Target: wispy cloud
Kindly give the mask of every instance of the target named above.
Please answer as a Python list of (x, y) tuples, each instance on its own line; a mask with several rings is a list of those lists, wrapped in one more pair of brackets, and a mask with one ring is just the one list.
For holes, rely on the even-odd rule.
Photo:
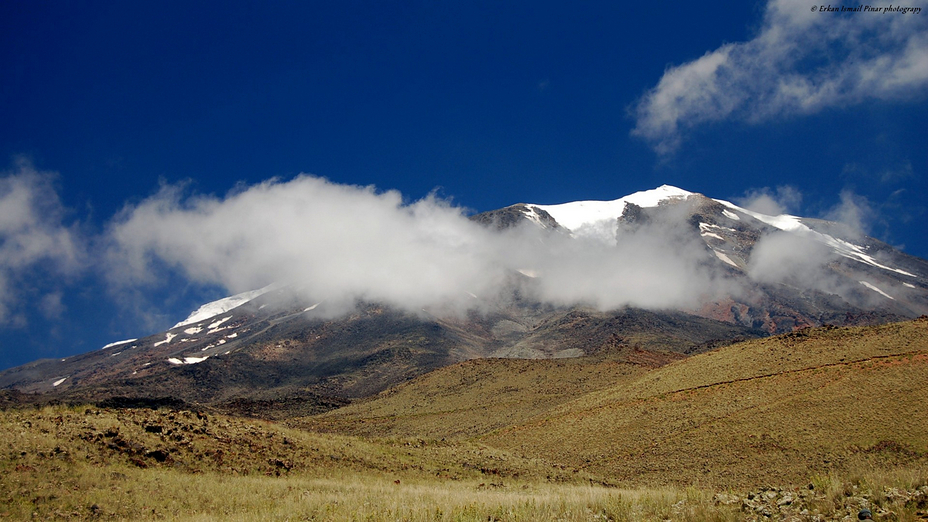
[[(846, 225), (845, 232), (860, 235), (869, 234), (871, 229), (874, 224), (885, 220), (867, 197), (856, 193), (850, 188), (843, 188), (839, 194), (839, 201), (822, 212), (819, 212), (817, 217)], [(785, 185), (772, 189), (768, 187), (751, 189), (741, 197), (732, 198), (738, 205), (749, 210), (772, 216), (787, 214), (801, 215), (806, 213), (801, 212), (802, 193), (796, 187)]]
[[(21, 324), (24, 320), (23, 286), (28, 283), (34, 270), (56, 274), (60, 276), (75, 273), (83, 267), (85, 262), (85, 244), (79, 236), (76, 225), (65, 225), (65, 212), (53, 184), (56, 177), (54, 173), (37, 171), (26, 159), (18, 159), (14, 169), (0, 176), (0, 324)], [(62, 309), (59, 292), (54, 291), (42, 298), (40, 306), (45, 313), (59, 313)]]
[(853, 105), (868, 100), (888, 100), (923, 96), (928, 85), (928, 21), (924, 0), (914, 1), (909, 5), (922, 7), (922, 13), (876, 12), (819, 12), (820, 5), (798, 0), (770, 0), (767, 4), (761, 28), (754, 38), (746, 42), (728, 43), (691, 62), (667, 69), (657, 85), (645, 93), (633, 109), (637, 123), (632, 134), (647, 140), (660, 155), (675, 152), (688, 129), (723, 120), (759, 122), (779, 117), (814, 113), (828, 108)]
[(787, 213), (793, 213), (798, 212), (802, 199), (802, 195), (800, 191), (794, 187), (790, 186), (779, 186), (774, 189), (767, 187), (749, 190), (743, 197), (733, 199), (739, 206), (768, 215), (775, 216)]
[(865, 234), (869, 233), (870, 225), (878, 218), (878, 214), (866, 197), (857, 194), (849, 189), (841, 190), (839, 203), (827, 211), (824, 216), (825, 219), (842, 223), (848, 226), (857, 234)]

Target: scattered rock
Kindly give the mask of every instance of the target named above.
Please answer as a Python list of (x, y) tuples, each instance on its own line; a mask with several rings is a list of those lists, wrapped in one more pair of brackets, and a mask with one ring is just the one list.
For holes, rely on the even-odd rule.
[(728, 493), (718, 493), (713, 498), (716, 505), (733, 505), (738, 503), (742, 500), (736, 495)]

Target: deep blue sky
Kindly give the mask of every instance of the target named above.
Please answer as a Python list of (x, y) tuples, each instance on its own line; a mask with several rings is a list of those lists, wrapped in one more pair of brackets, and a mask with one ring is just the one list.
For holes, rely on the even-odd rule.
[[(912, 254), (927, 258), (928, 114), (924, 63), (900, 63), (898, 83), (860, 82), (841, 72), (885, 52), (899, 57), (902, 49), (923, 46), (928, 13), (808, 19), (782, 21), (769, 13), (808, 17), (810, 2), (639, 3), (393, 2), (49, 2), (12, 0), (0, 3), (0, 170), (15, 177), (24, 159), (37, 171), (58, 173), (52, 180), (64, 211), (61, 222), (92, 238), (102, 234), (119, 210), (154, 194), (161, 184), (189, 181), (192, 192), (222, 195), (237, 185), (310, 172), (335, 182), (398, 190), (411, 202), (434, 192), (476, 212), (520, 202), (555, 203), (581, 199), (612, 199), (667, 183), (718, 198), (734, 198), (787, 185), (803, 197), (787, 209), (809, 217), (833, 216), (842, 192), (854, 194), (867, 232)], [(8, 319), (0, 327), (0, 367), (94, 349), (109, 341), (152, 333), (116, 300), (107, 298), (98, 279), (85, 273), (46, 276), (43, 263), (6, 269)], [(734, 44), (734, 73), (720, 81), (704, 106), (738, 105), (706, 117), (683, 105), (677, 131), (631, 134), (641, 124), (643, 101), (667, 73)], [(806, 56), (773, 46), (780, 65), (757, 65), (770, 57), (750, 43), (776, 24), (795, 24), (798, 42), (824, 27), (839, 33)], [(163, 327), (182, 319), (193, 303), (219, 295), (199, 295), (179, 281), (156, 292), (164, 304)], [(837, 90), (803, 97), (800, 109), (773, 95), (769, 87), (798, 74), (817, 87), (838, 76)], [(57, 312), (39, 313), (35, 302), (54, 290), (61, 297)], [(702, 87), (685, 80), (687, 94)], [(886, 44), (882, 33), (904, 38)]]

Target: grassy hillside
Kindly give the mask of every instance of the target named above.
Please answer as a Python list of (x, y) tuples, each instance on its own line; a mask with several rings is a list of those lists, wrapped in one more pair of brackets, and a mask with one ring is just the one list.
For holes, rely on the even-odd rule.
[(799, 482), (812, 475), (849, 469), (860, 464), (925, 463), (928, 455), (928, 319), (876, 327), (816, 329), (729, 346), (659, 368), (628, 382), (596, 391), (553, 409), (540, 419), (496, 431), (481, 438), (483, 442), (528, 456), (543, 455), (573, 468), (608, 476), (622, 483), (732, 485)]
[[(583, 359), (530, 360), (516, 359), (476, 359), (434, 371), (422, 377), (391, 389), (369, 400), (356, 403), (323, 415), (289, 420), (288, 425), (311, 430), (369, 436), (433, 437), (437, 438), (478, 436), (499, 428), (523, 423), (561, 404), (584, 394), (626, 381), (647, 371), (645, 366), (598, 359)], [(642, 357), (659, 358), (651, 352), (642, 352)]]
[(657, 361), (651, 367), (592, 358), (550, 361), (479, 360), (442, 369), (365, 401), (319, 416), (294, 420), (294, 425), (317, 430), (374, 436), (468, 437), (521, 455), (550, 459), (571, 469), (606, 477), (623, 484), (700, 484), (709, 487), (744, 487), (752, 484), (798, 483), (817, 473), (842, 472), (865, 463), (891, 464), (925, 463), (928, 449), (928, 321), (920, 320), (873, 327), (808, 329), (780, 336), (740, 343), (664, 365)]

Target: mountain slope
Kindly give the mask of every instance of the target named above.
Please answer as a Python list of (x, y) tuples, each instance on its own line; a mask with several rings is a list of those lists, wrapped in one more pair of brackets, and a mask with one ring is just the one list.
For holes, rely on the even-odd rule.
[[(312, 296), (297, 283), (277, 284), (205, 304), (169, 330), (147, 337), (108, 345), (100, 350), (63, 359), (39, 361), (0, 372), (0, 387), (67, 400), (100, 400), (113, 397), (166, 397), (262, 414), (285, 402), (295, 415), (328, 409), (355, 398), (368, 396), (430, 371), (462, 361), (490, 357), (538, 359), (604, 355), (618, 362), (668, 361), (680, 354), (698, 353), (721, 341), (780, 333), (815, 325), (879, 324), (928, 313), (928, 263), (835, 223), (792, 216), (769, 216), (667, 185), (611, 201), (585, 201), (554, 205), (520, 204), (471, 217), (495, 240), (503, 241), (510, 255), (527, 243), (544, 247), (507, 265), (506, 277), (496, 283), (497, 296), (467, 296), (469, 311), (445, 312), (440, 306), (414, 309), (357, 300), (353, 309)], [(629, 302), (610, 297), (629, 289), (647, 301), (649, 294), (674, 293), (691, 279), (699, 280), (686, 299), (649, 308), (601, 304)], [(659, 271), (672, 268), (685, 271), (672, 277)], [(586, 290), (600, 295), (600, 302), (586, 298)]]
[(0, 385), (29, 393), (40, 392), (70, 401), (98, 401), (113, 397), (166, 397), (263, 415), (262, 409), (274, 411), (284, 403), (298, 415), (339, 406), (347, 399), (367, 396), (435, 369), (469, 359), (502, 355), (541, 358), (601, 353), (618, 360), (640, 357), (636, 352), (653, 352), (658, 359), (702, 350), (713, 342), (738, 337), (757, 337), (762, 332), (681, 313), (662, 314), (632, 309), (604, 313), (591, 310), (513, 306), (483, 315), (473, 314), (468, 318), (441, 318), (407, 313), (376, 305), (364, 305), (348, 316), (331, 319), (313, 315), (324, 311), (324, 304), (314, 308), (293, 302), (285, 309), (267, 304), (287, 299), (268, 294), (224, 314), (151, 337), (62, 360), (43, 360), (0, 373)]
[(323, 415), (290, 421), (297, 426), (342, 433), (382, 436), (465, 437), (530, 458), (541, 458), (622, 483), (679, 484), (731, 487), (769, 483), (800, 483), (832, 471), (844, 473), (868, 463), (928, 465), (928, 317), (919, 320), (868, 327), (807, 329), (770, 338), (746, 341), (651, 368), (591, 358), (556, 361), (480, 360), (441, 369), (365, 401)]

